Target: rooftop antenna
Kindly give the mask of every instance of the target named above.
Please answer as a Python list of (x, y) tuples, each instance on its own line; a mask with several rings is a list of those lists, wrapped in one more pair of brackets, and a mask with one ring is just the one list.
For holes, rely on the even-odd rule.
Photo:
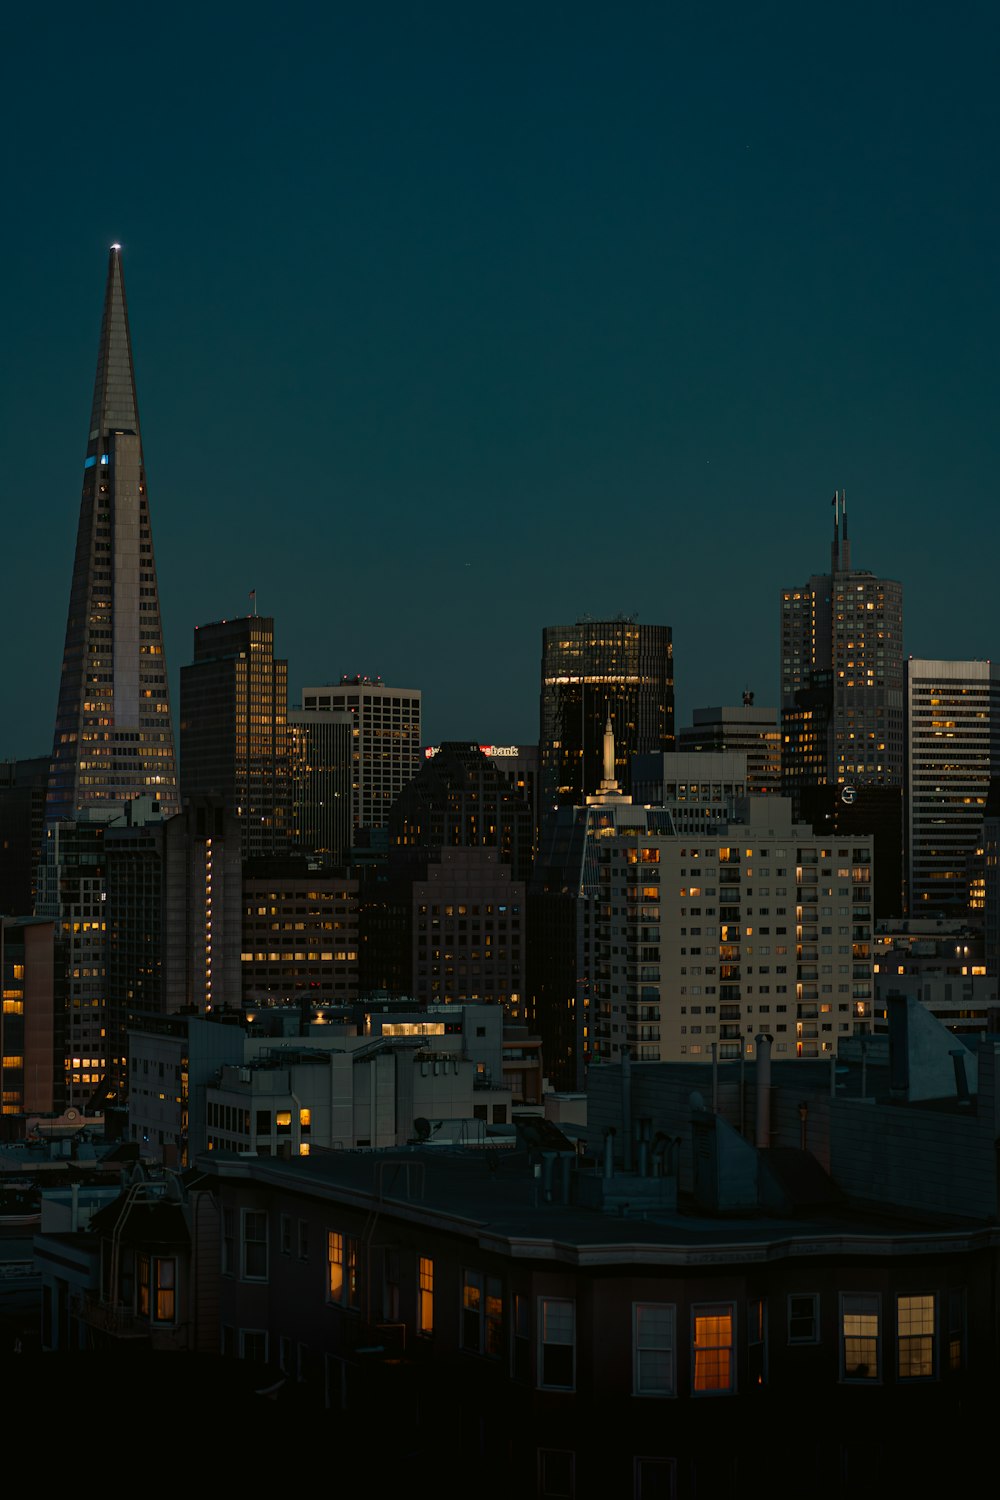
[(848, 530), (846, 496), (846, 488), (841, 493), (842, 523), (842, 567), (844, 571), (850, 571), (850, 545), (848, 537)]

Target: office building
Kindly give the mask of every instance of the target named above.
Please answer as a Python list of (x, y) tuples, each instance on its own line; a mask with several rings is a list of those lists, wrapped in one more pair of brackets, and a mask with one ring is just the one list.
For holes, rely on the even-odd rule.
[(288, 712), (288, 737), (291, 791), (290, 847), (319, 856), (328, 863), (336, 864), (346, 861), (350, 854), (352, 823), (352, 788), (353, 716), (332, 709)]
[(45, 824), (45, 810), (49, 770), (48, 756), (0, 763), (0, 914), (29, 916), (34, 910), (37, 893), (37, 877)]
[(359, 992), (358, 882), (327, 866), (313, 867), (304, 857), (253, 861), (244, 872), (241, 951), (243, 1006), (250, 1008), (296, 1004), (307, 1017), (316, 1009), (336, 1003), (345, 1004), (355, 1000)]
[(82, 493), (51, 765), (46, 816), (48, 823), (73, 819), (80, 810), (123, 803), (143, 794), (159, 799), (164, 817), (179, 811), (175, 755), (158, 590), (120, 247), (111, 247), (91, 418), (83, 469)]
[(274, 657), (274, 619), (255, 614), (195, 628), (193, 662), (181, 669), (181, 777), (184, 798), (219, 796), (242, 825), (244, 858), (283, 853), (288, 848), (291, 794), (287, 726), (287, 661)]
[(64, 1104), (64, 981), (55, 964), (55, 923), (41, 918), (0, 916), (0, 979), (2, 983), (2, 1009), (0, 1019), (0, 1113), (6, 1115), (36, 1112), (52, 1114)]
[(343, 677), (339, 685), (303, 688), (302, 712), (319, 710), (345, 712), (353, 716), (352, 827), (384, 828), (393, 802), (420, 767), (421, 691), (414, 689), (389, 686), (378, 677)]
[(781, 735), (777, 711), (772, 708), (753, 706), (753, 693), (745, 693), (742, 705), (703, 708), (693, 710), (691, 726), (680, 730), (677, 743), (679, 751), (716, 753), (737, 752), (746, 756), (748, 790), (753, 795), (762, 795), (781, 791)]
[(902, 585), (852, 567), (845, 495), (834, 496), (834, 523), (830, 573), (812, 576), (804, 586), (781, 591), (781, 697), (783, 744), (783, 790), (795, 797), (801, 785), (903, 785), (905, 748), (904, 669), (902, 638)]
[(461, 847), (495, 848), (510, 865), (514, 878), (525, 882), (530, 877), (534, 846), (534, 826), (530, 802), (511, 786), (510, 780), (476, 743), (446, 742), (433, 757), (425, 758), (417, 774), (399, 794), (388, 817), (390, 861), (398, 867), (412, 854), (419, 861), (430, 850)]
[(1000, 668), (988, 661), (951, 661), (910, 659), (907, 664), (907, 715), (908, 731), (906, 773), (907, 826), (906, 831), (908, 912), (912, 915), (929, 914), (965, 917), (969, 901), (969, 863), (976, 852), (983, 828), (991, 777), (1000, 767)]
[(585, 805), (587, 796), (597, 791), (603, 776), (604, 733), (610, 719), (615, 741), (615, 778), (626, 795), (631, 789), (631, 757), (636, 754), (674, 749), (674, 688), (672, 634), (669, 626), (637, 624), (633, 619), (621, 618), (609, 621), (580, 620), (574, 625), (545, 627), (542, 646), (539, 744), (542, 817), (557, 805)]

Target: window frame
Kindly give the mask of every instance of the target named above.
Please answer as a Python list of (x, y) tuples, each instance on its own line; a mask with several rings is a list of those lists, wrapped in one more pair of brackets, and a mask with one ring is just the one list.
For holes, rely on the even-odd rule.
[[(839, 1357), (841, 1382), (862, 1385), (876, 1385), (882, 1383), (882, 1343), (883, 1329), (881, 1293), (850, 1292), (840, 1294), (839, 1311)], [(861, 1365), (856, 1365), (849, 1372), (847, 1357), (848, 1334), (846, 1324), (847, 1317), (875, 1317), (875, 1345), (874, 1372), (870, 1374), (856, 1374)], [(855, 1340), (872, 1338), (872, 1334), (856, 1332), (849, 1336)]]
[[(895, 1299), (896, 1330), (895, 1351), (896, 1380), (903, 1384), (922, 1384), (935, 1381), (939, 1378), (940, 1316), (940, 1299), (934, 1291), (897, 1293)], [(923, 1328), (918, 1332), (902, 1332), (903, 1303), (916, 1303), (930, 1301), (930, 1332)], [(902, 1369), (904, 1349), (911, 1355), (916, 1346), (924, 1342), (929, 1341), (930, 1369), (927, 1373), (904, 1373)]]
[[(786, 1326), (787, 1343), (791, 1346), (814, 1345), (820, 1343), (820, 1294), (813, 1292), (789, 1292), (787, 1298), (786, 1312), (787, 1322)], [(801, 1313), (793, 1313), (792, 1303), (797, 1301), (804, 1302), (808, 1301), (811, 1305), (811, 1334), (794, 1336), (792, 1332), (793, 1323), (797, 1318), (800, 1322), (805, 1315)]]
[[(693, 1304), (691, 1310), (691, 1395), (698, 1398), (709, 1398), (735, 1394), (737, 1389), (736, 1370), (737, 1345), (736, 1304), (733, 1299), (715, 1302)], [(706, 1356), (723, 1352), (727, 1355), (728, 1367), (728, 1380), (726, 1384), (707, 1384), (699, 1387), (698, 1382), (699, 1353)], [(728, 1318), (729, 1324), (729, 1343), (698, 1343), (698, 1322)]]
[[(537, 1333), (537, 1385), (539, 1389), (572, 1392), (576, 1390), (577, 1356), (576, 1317), (576, 1299), (551, 1295), (538, 1296)], [(547, 1373), (547, 1350), (560, 1350), (570, 1348), (570, 1377), (568, 1382), (546, 1378)], [(557, 1309), (567, 1310), (571, 1326), (569, 1339), (547, 1337), (550, 1321), (554, 1322), (558, 1315)], [(550, 1360), (556, 1359), (557, 1355), (551, 1355)]]
[[(244, 1206), (240, 1212), (240, 1279), (246, 1281), (267, 1282), (269, 1273), (269, 1218), (267, 1209)], [(263, 1221), (263, 1237), (249, 1237), (247, 1231), (250, 1217), (259, 1218)], [(262, 1258), (263, 1270), (248, 1270), (248, 1249), (251, 1245)]]
[[(632, 1302), (632, 1393), (634, 1397), (649, 1398), (671, 1398), (677, 1396), (677, 1350), (676, 1343), (677, 1321), (677, 1304), (642, 1299)], [(666, 1313), (669, 1323), (668, 1343), (640, 1344), (642, 1315), (644, 1309)], [(643, 1353), (665, 1355), (668, 1371), (666, 1380), (661, 1386), (654, 1386), (643, 1379)]]

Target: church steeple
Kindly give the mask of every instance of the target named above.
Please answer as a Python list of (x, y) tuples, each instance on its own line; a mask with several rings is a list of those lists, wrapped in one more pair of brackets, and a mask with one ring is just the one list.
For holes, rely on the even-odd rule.
[(157, 799), (165, 817), (179, 811), (175, 757), (163, 641), (120, 245), (110, 250), (88, 443), (84, 462), (82, 492), (48, 793), (47, 820), (70, 819), (87, 807), (113, 809), (143, 794)]

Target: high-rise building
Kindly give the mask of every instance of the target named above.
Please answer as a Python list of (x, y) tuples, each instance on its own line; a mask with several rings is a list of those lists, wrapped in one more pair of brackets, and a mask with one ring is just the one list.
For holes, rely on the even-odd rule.
[(320, 856), (326, 863), (337, 864), (348, 860), (351, 843), (352, 819), (353, 715), (332, 710), (288, 712), (288, 734), (291, 786), (291, 810), (290, 843), (293, 848)]
[(754, 795), (781, 792), (781, 734), (776, 709), (753, 706), (753, 693), (746, 693), (742, 705), (694, 709), (691, 727), (681, 729), (678, 736), (679, 751), (719, 753), (736, 752), (745, 754), (748, 791)]
[(303, 688), (302, 711), (333, 710), (353, 715), (353, 827), (380, 828), (387, 824), (389, 808), (420, 767), (421, 691), (414, 689), (389, 686), (379, 678), (344, 676), (339, 685)]
[(907, 663), (907, 889), (909, 914), (931, 913), (965, 917), (969, 893), (969, 860), (975, 855), (986, 812), (991, 775), (1000, 770), (1000, 666), (987, 661), (951, 661), (912, 659)]
[(194, 662), (181, 669), (181, 778), (184, 798), (220, 796), (227, 810), (239, 816), (243, 832), (243, 858), (283, 853), (288, 848), (291, 792), (287, 729), (287, 662), (274, 656), (274, 620), (256, 614), (196, 627), (194, 641)]
[(642, 625), (629, 618), (607, 621), (580, 620), (574, 625), (548, 627), (543, 630), (540, 709), (540, 768), (543, 816), (556, 805), (584, 805), (587, 796), (597, 791), (602, 781), (604, 736), (609, 719), (614, 733), (616, 778), (626, 795), (631, 789), (631, 756), (674, 749), (674, 693), (672, 631), (667, 625)]
[(390, 811), (388, 823), (391, 860), (399, 868), (410, 854), (417, 862), (426, 861), (427, 852), (450, 847), (493, 847), (511, 866), (514, 879), (526, 881), (530, 878), (534, 847), (534, 827), (530, 802), (514, 788), (498, 766), (476, 743), (446, 742), (434, 756), (426, 758), (416, 776), (402, 791)]
[(834, 495), (834, 523), (830, 573), (812, 576), (801, 588), (784, 588), (781, 599), (781, 691), (784, 789), (794, 795), (799, 786), (823, 784), (901, 786), (903, 781), (905, 714), (901, 584), (852, 568), (845, 494)]
[(597, 965), (593, 1020), (594, 1051), (613, 1062), (626, 1050), (637, 1061), (693, 1060), (732, 1059), (754, 1054), (757, 1033), (773, 1034), (776, 1054), (798, 1059), (834, 1055), (841, 1040), (871, 1028), (873, 980), (872, 939), (872, 846), (870, 838), (826, 840), (792, 820), (790, 799), (771, 796), (747, 799), (742, 817), (723, 828), (715, 824), (700, 837), (689, 833), (618, 832), (600, 845), (601, 899), (596, 926)]
[(158, 591), (120, 247), (111, 247), (90, 427), (83, 469), (82, 493), (48, 792), (47, 822), (71, 819), (81, 810), (123, 803), (143, 794), (159, 799), (164, 817), (179, 811), (175, 756)]

